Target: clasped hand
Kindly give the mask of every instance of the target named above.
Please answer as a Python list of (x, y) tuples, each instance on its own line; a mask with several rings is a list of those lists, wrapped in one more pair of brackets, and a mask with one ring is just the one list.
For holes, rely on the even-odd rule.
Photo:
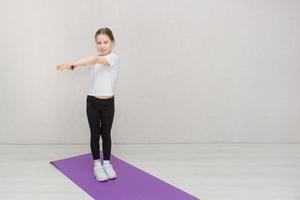
[(61, 70), (61, 71), (65, 69), (74, 70), (75, 66), (71, 64), (60, 64), (56, 66), (57, 70)]

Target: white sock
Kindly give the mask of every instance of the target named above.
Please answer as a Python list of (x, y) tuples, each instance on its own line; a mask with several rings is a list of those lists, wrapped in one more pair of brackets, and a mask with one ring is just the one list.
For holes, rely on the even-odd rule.
[(100, 160), (101, 159), (96, 159), (98, 160), (94, 160), (94, 167), (98, 167), (102, 166)]
[(110, 160), (104, 160), (103, 163), (103, 165), (107, 165), (110, 164)]

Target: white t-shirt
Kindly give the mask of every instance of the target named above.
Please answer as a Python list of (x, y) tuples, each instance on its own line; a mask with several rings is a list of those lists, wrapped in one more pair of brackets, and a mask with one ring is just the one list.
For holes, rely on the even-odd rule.
[(119, 57), (115, 54), (112, 51), (111, 53), (104, 56), (107, 60), (109, 64), (109, 65), (102, 64), (96, 63), (97, 64), (87, 65), (90, 70), (90, 82), (88, 90), (88, 95), (97, 96), (113, 96), (114, 94), (114, 86), (118, 71), (119, 67)]

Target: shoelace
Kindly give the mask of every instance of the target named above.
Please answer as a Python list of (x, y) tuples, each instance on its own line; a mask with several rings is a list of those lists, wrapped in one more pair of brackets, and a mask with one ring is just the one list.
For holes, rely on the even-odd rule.
[(115, 172), (114, 171), (112, 167), (113, 166), (109, 164), (109, 165), (104, 166), (105, 169), (111, 173)]
[(103, 169), (103, 166), (98, 166), (93, 168), (96, 170), (101, 169)]

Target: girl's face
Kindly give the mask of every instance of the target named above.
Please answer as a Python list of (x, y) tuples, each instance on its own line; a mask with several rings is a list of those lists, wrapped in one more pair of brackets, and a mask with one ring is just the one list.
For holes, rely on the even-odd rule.
[(110, 54), (114, 45), (114, 42), (111, 41), (109, 37), (105, 34), (98, 34), (96, 37), (96, 42), (97, 50), (102, 54), (100, 55), (105, 55)]

